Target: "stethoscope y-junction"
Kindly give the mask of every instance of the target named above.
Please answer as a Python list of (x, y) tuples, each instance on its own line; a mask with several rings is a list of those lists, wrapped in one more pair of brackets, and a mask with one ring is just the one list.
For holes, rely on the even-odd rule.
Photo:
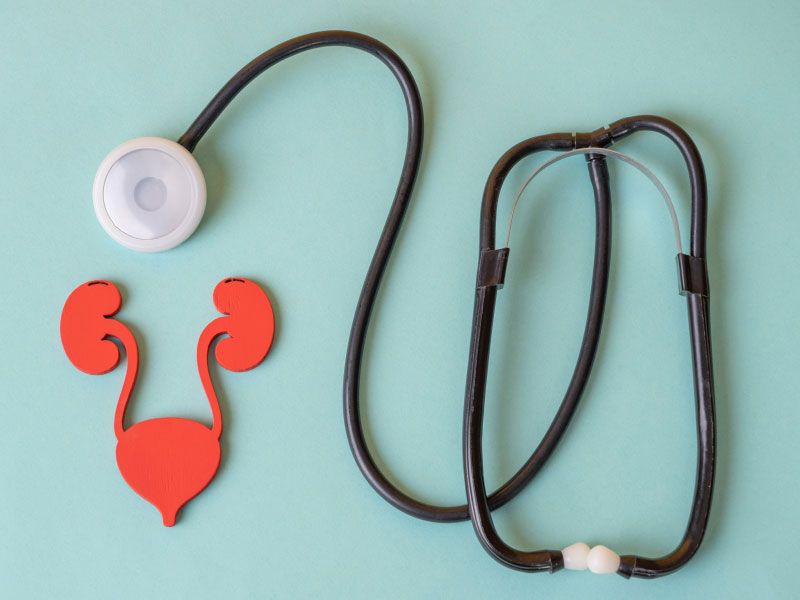
[[(480, 245), (464, 414), (463, 443), (467, 505), (439, 506), (417, 500), (396, 487), (379, 468), (367, 444), (360, 407), (360, 377), (368, 328), (377, 293), (406, 211), (419, 168), (423, 133), (422, 104), (417, 86), (408, 68), (392, 50), (373, 38), (352, 32), (327, 31), (294, 38), (258, 56), (225, 84), (176, 143), (162, 138), (139, 138), (115, 148), (101, 165), (94, 182), (94, 207), (101, 224), (116, 241), (138, 251), (160, 251), (179, 245), (195, 231), (205, 209), (206, 191), (203, 174), (192, 153), (200, 140), (239, 92), (263, 72), (287, 58), (310, 49), (329, 46), (347, 46), (370, 53), (382, 61), (397, 79), (405, 100), (408, 119), (407, 145), (399, 182), (358, 299), (346, 352), (343, 397), (346, 434), (356, 463), (371, 486), (393, 506), (417, 518), (440, 522), (471, 520), (480, 541), (490, 554), (507, 566), (526, 571), (555, 571), (563, 567), (641, 577), (661, 576), (680, 567), (694, 555), (702, 539), (709, 514), (714, 471), (714, 411), (708, 307), (708, 287), (705, 262), (706, 181), (698, 150), (685, 132), (667, 119), (646, 116), (624, 119), (590, 134), (556, 134), (532, 138), (511, 148), (494, 167), (485, 188), (480, 227)], [(614, 142), (641, 130), (660, 132), (676, 144), (689, 167), (692, 195), (691, 251), (683, 254), (677, 232), (680, 287), (688, 302), (697, 413), (698, 463), (694, 502), (684, 540), (674, 551), (659, 559), (618, 555), (603, 546), (571, 545), (562, 550), (520, 551), (504, 543), (494, 528), (490, 512), (512, 500), (532, 479), (553, 452), (575, 412), (590, 374), (600, 335), (609, 274), (611, 215), (607, 156), (622, 159), (636, 166), (656, 183), (670, 208), (671, 200), (655, 176), (639, 162), (607, 148)], [(546, 434), (524, 465), (491, 495), (484, 487), (481, 440), (492, 325), (497, 292), (503, 284), (509, 249), (495, 246), (496, 208), (501, 187), (510, 170), (524, 157), (547, 150), (586, 155), (595, 201), (597, 231), (589, 307), (584, 335), (573, 375), (560, 406)], [(62, 341), (71, 360), (84, 371), (100, 374), (114, 368), (120, 355), (108, 340), (119, 340), (128, 352), (129, 367), (115, 420), (118, 464), (130, 486), (161, 509), (165, 524), (173, 525), (177, 511), (212, 479), (219, 462), (220, 415), (207, 367), (212, 341), (223, 335), (215, 354), (221, 365), (234, 371), (252, 368), (267, 354), (273, 335), (272, 310), (267, 296), (253, 281), (226, 277), (215, 292), (215, 305), (228, 316), (213, 321), (204, 331), (197, 348), (198, 366), (215, 419), (211, 427), (182, 419), (155, 419), (124, 428), (124, 411), (135, 380), (137, 352), (132, 334), (122, 323), (110, 318), (120, 309), (121, 295), (111, 282), (96, 280), (78, 287), (68, 299), (62, 315)], [(677, 231), (676, 211), (670, 210)]]

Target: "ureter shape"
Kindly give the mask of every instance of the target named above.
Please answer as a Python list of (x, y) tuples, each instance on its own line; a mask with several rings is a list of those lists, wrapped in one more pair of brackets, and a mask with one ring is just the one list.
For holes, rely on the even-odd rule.
[[(468, 506), (438, 506), (420, 501), (403, 492), (386, 477), (377, 464), (368, 446), (363, 428), (360, 401), (360, 373), (369, 321), (379, 286), (408, 206), (419, 167), (423, 134), (423, 117), (422, 106), (417, 86), (409, 70), (396, 53), (379, 41), (361, 34), (343, 31), (327, 31), (310, 34), (289, 40), (260, 55), (239, 71), (214, 97), (177, 142), (191, 151), (225, 108), (243, 88), (265, 70), (291, 56), (311, 49), (329, 46), (345, 46), (365, 51), (377, 57), (388, 67), (398, 81), (406, 103), (408, 118), (408, 139), (404, 162), (395, 196), (364, 281), (356, 308), (347, 349), (344, 378), (344, 419), (348, 441), (357, 465), (366, 479), (381, 496), (395, 507), (415, 517), (440, 522), (465, 520), (469, 518)], [(546, 460), (552, 448), (545, 444), (540, 446), (527, 462), (489, 498), (490, 507), (497, 507), (511, 500), (531, 479)], [(598, 234), (592, 292), (598, 295), (590, 304), (595, 307), (604, 301), (608, 272), (609, 229), (605, 226)], [(597, 204), (608, 207), (607, 176), (605, 168), (590, 166)], [(599, 320), (590, 307), (594, 339), (599, 335)], [(553, 427), (563, 426), (555, 421)]]
[[(682, 540), (671, 553), (655, 559), (631, 555), (622, 556), (617, 571), (621, 576), (650, 578), (667, 574), (686, 564), (698, 550), (706, 529), (712, 496), (715, 461), (715, 418), (705, 248), (707, 197), (704, 169), (696, 146), (682, 129), (666, 119), (652, 116), (641, 116), (622, 120), (589, 134), (555, 134), (533, 138), (517, 145), (504, 154), (494, 168), (486, 185), (481, 216), (481, 242), (465, 399), (463, 441), (465, 482), (470, 513), (477, 536), (484, 547), (495, 559), (509, 567), (525, 571), (554, 571), (563, 567), (563, 556), (559, 550), (522, 551), (505, 544), (494, 527), (484, 483), (482, 448), (482, 431), (490, 344), (497, 291), (496, 282), (481, 280), (481, 264), (492, 254), (501, 253), (505, 260), (509, 249), (494, 249), (496, 210), (500, 189), (507, 174), (522, 158), (544, 149), (565, 151), (576, 148), (603, 147), (636, 131), (647, 130), (664, 134), (675, 143), (685, 159), (690, 176), (692, 193), (691, 256), (679, 254), (679, 260), (702, 272), (695, 272), (692, 281), (705, 281), (703, 285), (682, 288), (681, 293), (687, 296), (697, 422), (697, 471), (694, 497), (688, 523)], [(552, 433), (548, 430), (545, 439)]]

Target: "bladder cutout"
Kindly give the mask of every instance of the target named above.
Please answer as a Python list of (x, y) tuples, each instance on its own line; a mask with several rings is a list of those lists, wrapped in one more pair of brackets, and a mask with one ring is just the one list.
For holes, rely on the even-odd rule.
[(116, 341), (124, 347), (127, 357), (126, 374), (115, 412), (114, 428), (117, 439), (116, 458), (121, 474), (130, 487), (159, 510), (165, 526), (174, 526), (178, 510), (209, 484), (218, 470), (221, 453), (219, 439), (222, 432), (222, 418), (219, 403), (209, 371), (209, 355), (213, 341), (223, 336), (216, 345), (214, 354), (218, 363), (228, 370), (240, 372), (252, 369), (262, 361), (270, 349), (274, 334), (274, 314), (267, 294), (255, 282), (242, 278), (226, 278), (216, 286), (213, 296), (215, 306), (224, 316), (214, 319), (201, 333), (197, 347), (198, 372), (212, 412), (211, 428), (194, 420), (172, 417), (149, 419), (124, 428), (125, 412), (136, 381), (139, 359), (135, 337), (125, 324), (113, 318), (122, 306), (122, 297), (117, 287), (109, 281), (97, 280), (82, 284), (71, 293), (63, 308), (60, 325), (62, 344), (69, 359), (79, 370), (92, 375), (104, 374), (114, 369), (119, 362), (120, 354)]

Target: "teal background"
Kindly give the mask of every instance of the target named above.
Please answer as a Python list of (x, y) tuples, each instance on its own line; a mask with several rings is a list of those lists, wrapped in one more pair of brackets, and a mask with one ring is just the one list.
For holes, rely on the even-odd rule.
[[(789, 598), (798, 596), (798, 416), (798, 184), (800, 4), (793, 2), (434, 2), (358, 1), (27, 2), (0, 0), (0, 208), (3, 292), (0, 307), (0, 593), (3, 598), (247, 598), (266, 597), (531, 598)], [(370, 489), (351, 459), (341, 418), (341, 382), (346, 343), (356, 298), (396, 184), (405, 146), (405, 109), (392, 75), (374, 57), (349, 49), (325, 49), (294, 58), (263, 76), (238, 98), (196, 149), (210, 191), (208, 209), (197, 234), (177, 249), (152, 256), (127, 251), (105, 235), (92, 214), (91, 183), (100, 160), (119, 142), (147, 134), (176, 139), (221, 85), (251, 57), (291, 36), (333, 28), (359, 30), (387, 42), (405, 59), (419, 83), (426, 110), (426, 147), (416, 193), (374, 314), (363, 383), (365, 416), (380, 462), (403, 488), (431, 502), (462, 502), (461, 419), (482, 188), (492, 165), (507, 148), (528, 136), (555, 131), (588, 131), (624, 116), (653, 112), (676, 120), (694, 136), (707, 166), (710, 194), (708, 239), (719, 434), (718, 477), (708, 534), (698, 555), (679, 573), (651, 582), (571, 572), (534, 576), (502, 568), (481, 549), (469, 523), (439, 525), (415, 520), (391, 508)], [(612, 164), (614, 201), (613, 273), (599, 358), (577, 417), (551, 461), (524, 493), (495, 517), (506, 540), (523, 548), (560, 548), (577, 540), (655, 557), (672, 550), (684, 530), (694, 482), (694, 415), (685, 302), (676, 292), (674, 249), (667, 214), (650, 183), (626, 165)], [(170, 415), (210, 419), (193, 363), (197, 335), (215, 314), (210, 292), (227, 275), (251, 276), (269, 289), (278, 315), (277, 343), (261, 367), (243, 374), (214, 370), (224, 397), (223, 465), (212, 485), (183, 510), (173, 530), (122, 481), (115, 464), (112, 416), (124, 369), (99, 377), (84, 376), (68, 363), (58, 338), (59, 313), (70, 290), (87, 279), (109, 278), (124, 290), (122, 318), (136, 333), (144, 359), (131, 410), (132, 421)], [(575, 158), (550, 169), (527, 193), (515, 224), (507, 285), (500, 295), (492, 360), (485, 445), (488, 479), (495, 486), (516, 470), (542, 436), (566, 387), (582, 334), (592, 260), (594, 213), (583, 160)], [(688, 186), (680, 156), (658, 136), (640, 135), (617, 146), (651, 165), (673, 191), (688, 240)], [(514, 191), (541, 156), (516, 168), (503, 191), (499, 223), (504, 225)]]

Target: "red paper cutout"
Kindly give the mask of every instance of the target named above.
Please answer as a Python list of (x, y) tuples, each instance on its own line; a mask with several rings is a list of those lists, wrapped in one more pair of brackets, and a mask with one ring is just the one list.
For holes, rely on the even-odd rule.
[(110, 318), (118, 312), (122, 303), (120, 292), (112, 282), (92, 281), (79, 286), (69, 295), (62, 312), (60, 328), (62, 344), (69, 359), (80, 370), (90, 374), (102, 374), (113, 370), (119, 362), (119, 349), (112, 339), (118, 340), (125, 349), (128, 361), (126, 374), (114, 416), (114, 428), (117, 439), (117, 464), (126, 482), (140, 495), (159, 509), (165, 526), (172, 526), (181, 507), (204, 489), (213, 478), (219, 466), (220, 452), (219, 438), (222, 432), (222, 416), (209, 371), (208, 356), (212, 342), (220, 335), (229, 335), (217, 343), (214, 356), (223, 368), (239, 372), (251, 369), (260, 363), (269, 351), (274, 333), (274, 317), (270, 301), (262, 289), (252, 281), (240, 278), (228, 278), (219, 283), (214, 290), (214, 305), (227, 316), (216, 318), (202, 331), (197, 348), (197, 361), (200, 378), (212, 412), (212, 428), (192, 420), (172, 417), (152, 419), (124, 428), (125, 411), (135, 384), (138, 368), (138, 348), (133, 333), (121, 322)]

